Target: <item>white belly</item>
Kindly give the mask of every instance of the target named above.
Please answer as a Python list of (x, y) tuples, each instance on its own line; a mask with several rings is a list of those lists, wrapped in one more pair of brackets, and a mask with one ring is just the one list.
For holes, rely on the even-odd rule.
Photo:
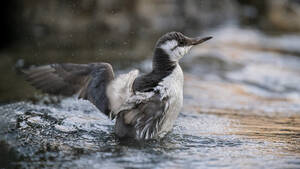
[(165, 119), (163, 124), (158, 134), (160, 136), (162, 136), (172, 129), (172, 128), (177, 117), (182, 107), (183, 101), (183, 73), (179, 65), (176, 66), (176, 67), (170, 75), (163, 79), (164, 80), (158, 84), (160, 85), (156, 88), (160, 88), (161, 93), (165, 98), (165, 96), (169, 98), (166, 106)]

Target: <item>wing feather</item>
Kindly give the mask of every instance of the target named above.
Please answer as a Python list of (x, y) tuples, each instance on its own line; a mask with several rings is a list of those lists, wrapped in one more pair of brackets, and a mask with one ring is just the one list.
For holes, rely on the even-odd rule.
[(105, 114), (108, 114), (110, 111), (109, 101), (106, 95), (106, 88), (110, 81), (114, 80), (114, 75), (113, 70), (110, 64), (106, 63), (77, 64), (67, 63), (65, 64), (54, 64), (36, 67), (23, 71), (26, 79), (30, 84), (36, 88), (41, 90), (46, 93), (53, 94), (58, 94), (66, 96), (70, 96), (79, 92), (79, 97), (90, 101)]
[[(116, 125), (116, 132), (118, 136), (127, 137), (134, 137), (137, 139), (150, 139), (156, 137), (160, 130), (164, 119), (167, 102), (167, 98), (162, 99), (160, 93), (152, 93), (151, 97), (147, 97), (142, 100), (135, 102), (135, 106), (125, 110), (122, 110), (117, 118)], [(126, 103), (132, 105), (134, 103)], [(131, 133), (135, 133), (134, 135)]]

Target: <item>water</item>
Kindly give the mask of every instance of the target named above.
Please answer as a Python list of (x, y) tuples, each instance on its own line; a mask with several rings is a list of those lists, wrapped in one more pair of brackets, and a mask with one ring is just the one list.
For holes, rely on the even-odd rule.
[[(184, 106), (171, 133), (161, 140), (153, 140), (142, 142), (131, 140), (119, 140), (113, 133), (113, 122), (103, 115), (89, 102), (72, 98), (56, 98), (45, 96), (37, 97), (38, 103), (22, 102), (0, 106), (0, 146), (1, 152), (6, 161), (3, 165), (7, 167), (34, 168), (197, 168), (300, 168), (300, 67), (299, 48), (294, 46), (300, 42), (300, 35), (287, 35), (276, 37), (272, 37), (253, 30), (243, 30), (236, 28), (211, 31), (214, 41), (192, 50), (190, 55), (186, 56), (181, 63), (185, 72)], [(145, 71), (149, 70), (150, 61), (146, 60), (135, 66)]]
[[(238, 118), (210, 114), (184, 113), (180, 115), (172, 132), (161, 140), (152, 140), (145, 142), (139, 142), (131, 140), (118, 140), (113, 133), (113, 124), (107, 118), (103, 116), (90, 104), (84, 101), (77, 101), (71, 98), (63, 100), (61, 104), (57, 107), (52, 108), (44, 105), (33, 105), (26, 103), (21, 103), (2, 107), (2, 112), (4, 109), (11, 112), (17, 110), (17, 115), (19, 120), (20, 126), (12, 131), (19, 133), (17, 141), (25, 145), (16, 148), (17, 152), (23, 154), (18, 160), (12, 162), (12, 166), (27, 167), (47, 167), (104, 168), (110, 167), (115, 168), (198, 168), (286, 168), (299, 167), (299, 158), (298, 153), (293, 153), (283, 150), (288, 145), (268, 140), (268, 134), (261, 133), (262, 138), (251, 138), (249, 132), (247, 135), (247, 129), (251, 129), (251, 125), (245, 124)], [(282, 129), (291, 125), (280, 125)]]
[[(15, 110), (18, 117), (19, 126), (7, 133), (12, 134), (16, 132), (18, 133), (16, 140), (12, 138), (8, 137), (10, 141), (16, 141), (24, 146), (14, 145), (18, 154), (22, 154), (16, 161), (12, 161), (11, 165), (21, 167), (39, 167), (52, 168), (52, 167), (99, 168), (178, 168), (295, 168), (299, 167), (299, 151), (294, 147), (295, 152), (286, 149), (289, 145), (284, 141), (292, 139), (285, 138), (281, 139), (276, 134), (274, 140), (270, 140), (269, 132), (258, 128), (267, 124), (274, 125), (268, 128), (290, 128), (293, 124), (287, 124), (275, 125), (281, 120), (270, 118), (266, 119), (258, 117), (245, 119), (239, 116), (225, 116), (212, 114), (186, 113), (182, 113), (179, 117), (172, 132), (164, 138), (160, 140), (152, 140), (145, 142), (139, 142), (131, 140), (118, 140), (113, 133), (113, 123), (108, 119), (100, 114), (92, 105), (85, 101), (78, 101), (72, 98), (69, 99), (64, 99), (61, 104), (55, 106), (33, 105), (26, 103), (19, 103), (2, 107), (2, 112), (8, 111), (12, 114)], [(251, 133), (259, 132), (260, 138), (252, 137)], [(289, 134), (285, 134), (284, 138), (289, 136)], [(283, 129), (282, 134), (287, 133)], [(255, 130), (254, 125), (258, 125)]]

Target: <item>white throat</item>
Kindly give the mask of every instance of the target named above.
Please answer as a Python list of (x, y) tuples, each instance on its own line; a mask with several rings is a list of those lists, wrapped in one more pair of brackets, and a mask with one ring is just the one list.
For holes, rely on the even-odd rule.
[(178, 46), (178, 42), (175, 40), (170, 40), (168, 41), (167, 41), (160, 46), (160, 48), (161, 48), (170, 56), (170, 60), (173, 61), (177, 61), (183, 57), (191, 48), (193, 46)]

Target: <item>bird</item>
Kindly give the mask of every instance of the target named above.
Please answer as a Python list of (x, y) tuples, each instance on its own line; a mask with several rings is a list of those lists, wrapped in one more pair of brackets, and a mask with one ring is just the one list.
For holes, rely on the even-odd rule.
[(145, 140), (163, 138), (168, 132), (172, 130), (174, 123), (183, 105), (183, 87), (184, 77), (183, 72), (179, 64), (179, 60), (190, 51), (192, 47), (202, 43), (212, 38), (211, 36), (200, 38), (202, 37), (191, 38), (186, 36), (179, 32), (168, 32), (159, 38), (154, 49), (152, 61), (152, 71), (140, 75), (139, 70), (132, 70), (127, 73), (121, 74), (115, 77), (112, 66), (108, 63), (103, 62), (84, 64), (65, 63), (44, 65), (31, 68), (23, 71), (26, 79), (31, 85), (45, 93), (68, 96), (78, 94), (78, 98), (90, 101), (93, 104), (103, 113), (113, 120), (115, 120), (114, 132), (118, 138), (132, 138), (138, 140)]

